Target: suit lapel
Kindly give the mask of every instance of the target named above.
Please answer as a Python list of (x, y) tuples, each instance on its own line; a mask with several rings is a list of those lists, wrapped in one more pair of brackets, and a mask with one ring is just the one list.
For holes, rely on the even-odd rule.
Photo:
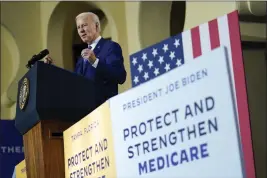
[(101, 38), (96, 46), (93, 51), (94, 51), (95, 56), (98, 57), (99, 52), (100, 52), (103, 45), (105, 41), (105, 39)]

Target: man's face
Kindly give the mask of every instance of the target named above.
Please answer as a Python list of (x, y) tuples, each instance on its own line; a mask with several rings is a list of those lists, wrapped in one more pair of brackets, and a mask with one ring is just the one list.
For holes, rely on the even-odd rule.
[(76, 20), (76, 22), (78, 33), (83, 42), (88, 43), (92, 43), (95, 39), (97, 36), (97, 30), (96, 25), (93, 21), (91, 16), (87, 17), (81, 17)]

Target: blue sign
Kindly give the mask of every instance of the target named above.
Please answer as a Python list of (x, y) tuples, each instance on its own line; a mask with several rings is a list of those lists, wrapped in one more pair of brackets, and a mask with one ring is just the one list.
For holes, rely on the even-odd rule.
[(14, 170), (15, 166), (19, 163), (24, 159), (24, 153), (23, 140), (22, 136), (17, 130), (15, 127), (15, 121), (13, 120), (0, 120), (0, 177), (3, 178), (11, 178)]

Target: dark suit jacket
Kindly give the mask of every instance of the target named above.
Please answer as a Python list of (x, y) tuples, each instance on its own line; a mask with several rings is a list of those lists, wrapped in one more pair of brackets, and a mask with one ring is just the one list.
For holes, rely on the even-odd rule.
[(84, 64), (82, 56), (78, 60), (75, 68), (75, 72), (91, 80), (95, 83), (96, 91), (96, 104), (99, 105), (106, 101), (108, 99), (118, 94), (118, 84), (123, 84), (126, 79), (126, 71), (124, 65), (124, 61), (121, 48), (119, 44), (115, 42), (101, 38), (94, 50), (95, 55), (99, 60), (97, 67), (95, 68), (90, 64), (86, 65), (84, 72), (83, 67)]

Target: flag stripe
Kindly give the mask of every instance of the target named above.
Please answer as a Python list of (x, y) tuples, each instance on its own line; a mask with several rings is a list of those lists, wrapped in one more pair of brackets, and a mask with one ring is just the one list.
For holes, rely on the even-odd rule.
[(208, 23), (209, 29), (211, 49), (212, 51), (215, 48), (219, 47), (220, 45), (219, 33), (218, 28), (218, 24), (217, 19), (215, 19), (213, 20)]
[(188, 62), (192, 61), (193, 57), (192, 41), (191, 35), (191, 31), (189, 30), (185, 31), (182, 34), (182, 38), (183, 48), (186, 49), (182, 52), (184, 52), (184, 61), (185, 59), (184, 63), (188, 63)]
[(247, 98), (245, 75), (243, 61), (240, 41), (241, 41), (239, 25), (238, 16), (237, 11), (228, 14), (230, 40), (231, 44), (232, 52), (231, 51), (232, 57), (233, 66), (235, 73), (235, 82), (237, 103), (239, 116), (240, 132), (243, 149), (245, 164), (246, 177), (251, 178), (255, 178), (255, 172), (253, 154), (251, 133), (249, 116)]
[(201, 46), (200, 37), (199, 26), (192, 28), (191, 31), (192, 43), (193, 53), (193, 57), (195, 58), (201, 55), (202, 55)]
[(209, 27), (208, 23), (204, 23), (206, 24), (203, 24), (199, 26), (199, 30), (201, 35), (200, 36), (201, 48), (202, 54), (206, 54), (204, 53), (211, 51), (211, 47), (210, 44), (211, 46), (210, 41), (212, 41), (208, 39), (210, 39), (209, 31)]
[[(232, 64), (232, 59), (231, 54), (230, 56), (232, 49), (231, 51), (230, 40), (229, 34), (228, 21), (227, 17), (226, 15), (219, 18), (218, 19), (218, 28), (219, 32), (220, 46), (225, 46), (227, 49), (227, 58), (229, 62), (230, 68), (230, 73), (232, 81), (234, 81), (233, 69)], [(235, 102), (236, 100), (235, 87), (234, 89), (234, 94)]]

